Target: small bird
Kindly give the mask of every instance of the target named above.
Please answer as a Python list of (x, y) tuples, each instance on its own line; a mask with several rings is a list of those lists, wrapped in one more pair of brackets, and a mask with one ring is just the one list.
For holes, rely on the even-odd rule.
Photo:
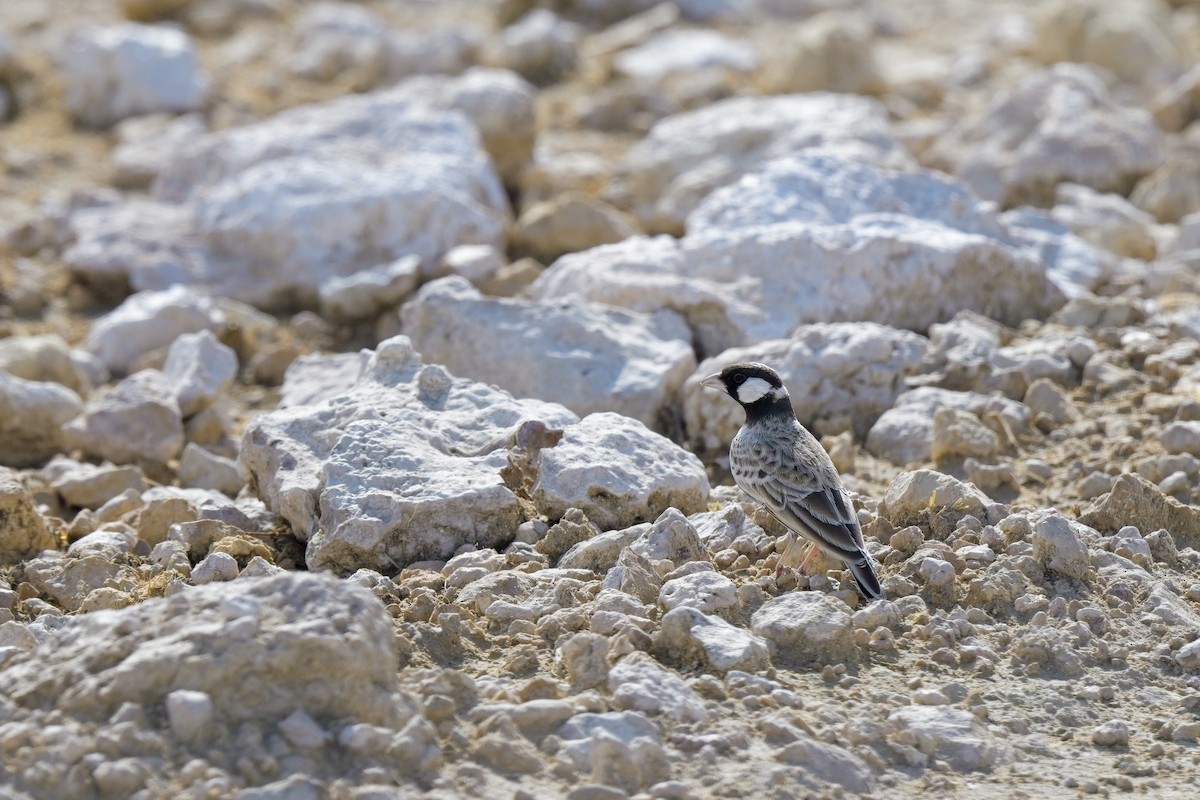
[[(814, 543), (822, 551), (844, 562), (862, 595), (869, 601), (885, 597), (866, 547), (851, 500), (830, 457), (812, 434), (797, 421), (788, 393), (778, 373), (761, 363), (738, 362), (702, 380), (702, 386), (724, 390), (746, 410), (746, 420), (730, 446), (730, 466), (735, 482), (743, 492), (766, 507), (789, 530)], [(781, 558), (781, 565), (786, 561), (794, 539)], [(816, 551), (815, 547), (800, 568), (803, 569)]]

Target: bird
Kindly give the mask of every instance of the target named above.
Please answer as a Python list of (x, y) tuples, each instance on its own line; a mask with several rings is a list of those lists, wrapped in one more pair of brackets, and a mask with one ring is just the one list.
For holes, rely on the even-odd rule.
[[(791, 532), (815, 545), (801, 566), (802, 570), (818, 549), (844, 563), (867, 602), (885, 597), (871, 558), (865, 547), (862, 532), (850, 497), (832, 460), (814, 436), (796, 418), (788, 391), (777, 371), (759, 362), (738, 362), (702, 379), (703, 386), (724, 391), (745, 409), (745, 421), (731, 443), (729, 457), (734, 482), (747, 495), (762, 505)], [(784, 564), (796, 540), (791, 540), (779, 563)]]

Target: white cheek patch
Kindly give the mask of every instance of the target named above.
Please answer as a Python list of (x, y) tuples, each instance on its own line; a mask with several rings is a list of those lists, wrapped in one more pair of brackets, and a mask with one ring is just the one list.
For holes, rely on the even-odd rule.
[(740, 385), (737, 390), (737, 399), (744, 404), (750, 404), (755, 402), (772, 393), (774, 390), (771, 384), (767, 381), (761, 378), (749, 378)]

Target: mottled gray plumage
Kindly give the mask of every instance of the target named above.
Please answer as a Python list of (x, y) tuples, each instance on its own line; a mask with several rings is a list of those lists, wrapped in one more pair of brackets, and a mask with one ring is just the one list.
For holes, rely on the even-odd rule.
[(796, 420), (788, 394), (776, 372), (761, 364), (745, 362), (733, 365), (703, 381), (706, 386), (723, 389), (746, 409), (747, 419), (730, 446), (730, 466), (735, 482), (746, 494), (762, 504), (790, 530), (811, 541), (823, 551), (845, 563), (862, 594), (870, 601), (884, 596), (865, 546), (855, 511), (833, 463), (819, 442)]

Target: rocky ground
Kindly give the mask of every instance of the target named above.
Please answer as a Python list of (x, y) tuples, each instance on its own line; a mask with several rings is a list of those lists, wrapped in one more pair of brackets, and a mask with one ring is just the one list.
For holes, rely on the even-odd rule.
[[(0, 798), (658, 798), (1195, 796), (1200, 770), (1200, 384), (1200, 6), (1185, 0), (807, 2), (803, 0), (594, 0), (313, 3), (291, 0), (5, 0), (0, 7)], [(735, 403), (698, 385), (703, 376), (744, 358), (773, 364), (850, 487), (889, 599), (865, 607), (836, 563), (777, 572), (780, 527), (730, 485), (724, 453), (742, 418)]]

